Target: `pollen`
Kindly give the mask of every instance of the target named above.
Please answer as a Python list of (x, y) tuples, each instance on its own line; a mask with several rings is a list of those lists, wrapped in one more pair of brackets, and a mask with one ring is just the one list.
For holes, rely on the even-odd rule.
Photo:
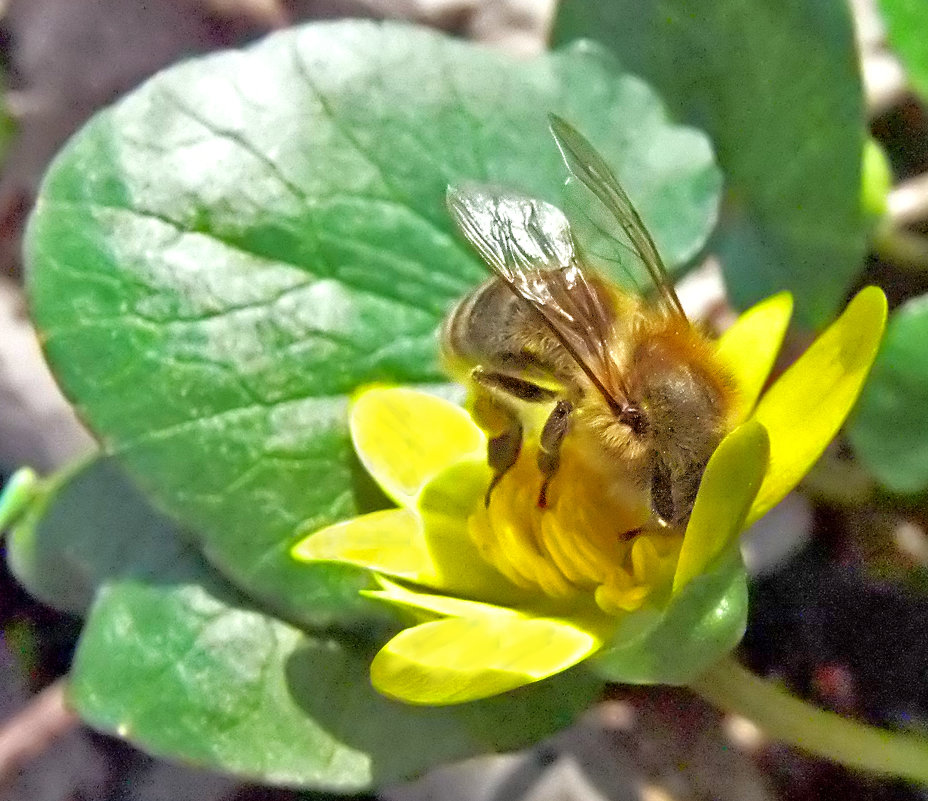
[(561, 600), (591, 596), (602, 610), (612, 615), (635, 610), (647, 602), (662, 605), (668, 598), (682, 542), (682, 531), (642, 529), (649, 514), (641, 491), (617, 491), (615, 477), (589, 464), (574, 449), (564, 447), (559, 468), (547, 490), (547, 505), (543, 508), (537, 503), (543, 479), (537, 467), (537, 449), (526, 444), (517, 461), (492, 490), (488, 506), (480, 505), (468, 520), (469, 535), (483, 557), (515, 585)]

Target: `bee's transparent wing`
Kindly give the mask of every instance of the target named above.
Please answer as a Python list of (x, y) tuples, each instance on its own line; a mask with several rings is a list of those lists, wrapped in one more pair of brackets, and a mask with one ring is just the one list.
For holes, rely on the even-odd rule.
[[(655, 243), (634, 206), (612, 170), (587, 139), (580, 134), (574, 127), (558, 116), (549, 114), (551, 131), (565, 163), (572, 176), (593, 195), (589, 202), (577, 205), (582, 211), (574, 225), (583, 224), (593, 259), (619, 263), (626, 272), (630, 272), (619, 254), (631, 248), (658, 291), (661, 299), (672, 312), (685, 316), (681, 305)], [(614, 229), (617, 222), (620, 230)]]
[(615, 309), (608, 290), (599, 282), (585, 273), (577, 260), (569, 222), (560, 210), (544, 201), (483, 185), (463, 185), (447, 189), (447, 204), (456, 224), (489, 266), (516, 294), (534, 307), (549, 328), (607, 400), (621, 408), (626, 394), (607, 346), (615, 316)]
[(447, 205), (458, 227), (489, 265), (510, 283), (519, 284), (523, 295), (538, 302), (550, 302), (543, 281), (536, 288), (529, 279), (535, 272), (568, 268), (575, 260), (574, 245), (567, 218), (557, 207), (540, 200), (484, 184), (464, 184), (447, 189)]
[[(629, 291), (640, 294), (650, 292), (655, 285), (642, 258), (624, 232), (616, 226), (615, 218), (591, 192), (571, 174), (565, 184), (563, 192), (563, 209), (569, 216), (576, 249), (584, 265)], [(663, 303), (663, 296), (658, 302)]]

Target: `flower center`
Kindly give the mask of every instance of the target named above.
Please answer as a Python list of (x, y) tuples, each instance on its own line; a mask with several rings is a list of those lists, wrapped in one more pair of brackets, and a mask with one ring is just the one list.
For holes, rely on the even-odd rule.
[(661, 604), (668, 597), (682, 541), (682, 531), (641, 529), (648, 518), (647, 496), (642, 490), (617, 482), (617, 472), (591, 463), (565, 441), (559, 469), (548, 487), (546, 508), (537, 506), (542, 477), (537, 467), (537, 448), (526, 443), (518, 460), (493, 489), (488, 508), (481, 504), (468, 520), (469, 535), (484, 558), (517, 586), (539, 590), (550, 597), (564, 599), (593, 592), (598, 606), (610, 614), (637, 609), (648, 599)]

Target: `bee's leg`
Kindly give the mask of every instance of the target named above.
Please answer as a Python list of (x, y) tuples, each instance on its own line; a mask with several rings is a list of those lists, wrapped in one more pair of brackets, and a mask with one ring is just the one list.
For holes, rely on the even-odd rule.
[(487, 448), (488, 463), (494, 473), (485, 495), (485, 507), (489, 507), (490, 498), (493, 490), (508, 470), (516, 463), (521, 447), (523, 430), (520, 423), (515, 421), (514, 428), (490, 439)]
[(547, 493), (548, 485), (558, 469), (560, 460), (560, 448), (564, 437), (568, 431), (570, 422), (570, 415), (573, 410), (573, 405), (570, 401), (561, 399), (555, 406), (544, 425), (539, 439), (540, 449), (538, 455), (538, 466), (543, 477), (543, 481), (539, 494), (537, 503), (540, 508), (544, 509), (547, 505)]
[(505, 397), (514, 398), (524, 402), (533, 403), (545, 403), (553, 401), (558, 395), (555, 391), (519, 377), (505, 373), (487, 371), (477, 366), (471, 373), (471, 377), (476, 384), (485, 389), (495, 397)]
[(516, 399), (528, 402), (549, 401), (555, 397), (554, 391), (539, 386), (523, 379), (502, 373), (488, 372), (478, 367), (472, 371), (472, 378), (477, 389), (472, 405), (472, 410), (477, 421), (490, 436), (488, 444), (488, 463), (494, 474), (485, 497), (485, 505), (489, 505), (491, 493), (503, 476), (516, 462), (521, 449), (523, 427), (511, 400)]

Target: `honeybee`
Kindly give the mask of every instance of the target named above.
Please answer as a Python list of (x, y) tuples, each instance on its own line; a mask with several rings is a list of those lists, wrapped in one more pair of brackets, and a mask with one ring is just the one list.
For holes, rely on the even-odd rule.
[[(447, 205), (458, 227), (495, 275), (462, 299), (444, 320), (441, 335), (443, 361), (453, 377), (470, 385), (474, 415), (488, 434), (488, 462), (494, 476), (486, 496), (488, 506), (494, 486), (517, 461), (525, 435), (537, 436), (539, 480), (538, 507), (546, 508), (549, 483), (557, 472), (565, 440), (583, 449), (584, 457), (601, 465), (621, 492), (638, 493), (651, 514), (648, 525), (682, 527), (688, 521), (706, 463), (734, 422), (735, 389), (707, 337), (688, 321), (651, 235), (609, 166), (591, 144), (566, 121), (550, 114), (550, 129), (571, 176), (582, 184), (615, 222), (614, 244), (636, 253), (657, 291), (650, 302), (603, 279), (585, 262), (566, 216), (558, 208), (541, 200), (485, 186), (448, 187)], [(527, 424), (531, 408), (545, 410), (533, 432)]]

